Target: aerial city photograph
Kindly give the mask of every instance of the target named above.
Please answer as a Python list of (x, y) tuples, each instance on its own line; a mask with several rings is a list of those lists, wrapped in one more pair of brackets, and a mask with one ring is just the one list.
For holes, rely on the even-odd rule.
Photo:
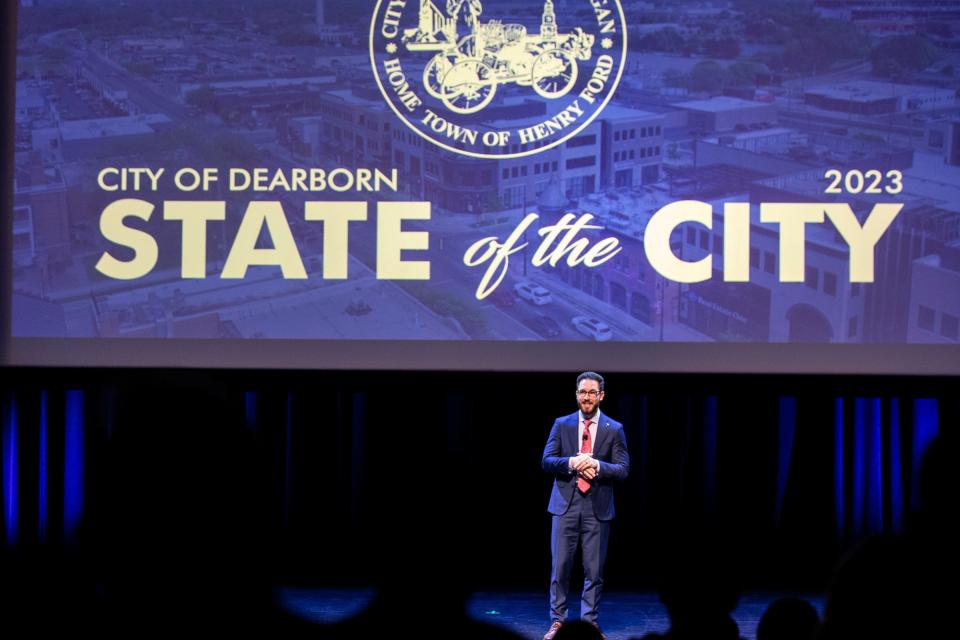
[[(69, 337), (730, 342), (957, 343), (960, 308), (960, 12), (951, 2), (687, 0), (624, 1), (625, 31), (586, 1), (410, 1), (393, 28), (371, 26), (374, 2), (231, 0), (196, 2), (20, 0), (17, 38), (12, 333), (21, 337)], [(850, 246), (830, 223), (806, 224), (801, 277), (786, 278), (779, 229), (759, 218), (762, 202), (843, 202), (862, 225), (876, 203), (896, 202), (900, 212), (876, 242), (870, 282), (850, 278)], [(645, 231), (655, 213), (677, 200), (708, 203), (714, 224), (679, 224), (669, 236), (670, 253), (687, 263), (713, 256), (707, 279), (682, 283), (652, 266), (644, 246)], [(127, 222), (150, 236), (157, 253), (153, 267), (132, 280), (107, 276), (100, 259), (130, 261), (131, 249), (111, 240), (100, 228), (106, 207), (120, 198), (141, 198), (157, 208), (152, 218)], [(408, 239), (401, 256), (430, 277), (389, 278), (378, 268), (377, 207), (389, 202), (430, 202), (428, 218), (402, 220)], [(239, 229), (253, 200), (282, 208), (290, 263), (229, 264), (239, 236), (257, 236), (257, 250), (281, 247), (273, 227)], [(164, 201), (213, 200), (225, 203), (224, 217), (207, 222), (199, 271), (186, 278), (183, 225), (162, 215)], [(724, 272), (724, 204), (750, 203), (747, 276), (728, 282)], [(324, 240), (334, 230), (306, 217), (307, 202), (367, 202), (350, 224), (346, 255), (325, 258)], [(219, 168), (221, 180), (203, 193), (178, 191), (170, 177), (182, 167)], [(472, 246), (486, 237), (504, 242), (515, 231), (514, 253), (498, 264), (466, 264)], [(553, 236), (557, 260), (535, 259), (546, 228), (583, 221), (564, 246), (562, 232)], [(607, 84), (606, 107), (574, 123), (579, 114), (599, 76)], [(582, 262), (587, 247), (614, 237), (618, 249), (588, 269)], [(401, 118), (405, 99), (427, 108), (422, 122)], [(161, 171), (165, 176), (148, 190), (132, 179)], [(575, 135), (558, 138), (541, 139), (572, 122)], [(227, 176), (261, 189), (230, 189)], [(440, 113), (457, 114), (469, 126), (451, 125)], [(495, 132), (519, 132), (507, 142)], [(374, 176), (380, 189), (363, 190)], [(397, 41), (378, 47), (385, 34)], [(387, 73), (374, 74), (371, 59)]]

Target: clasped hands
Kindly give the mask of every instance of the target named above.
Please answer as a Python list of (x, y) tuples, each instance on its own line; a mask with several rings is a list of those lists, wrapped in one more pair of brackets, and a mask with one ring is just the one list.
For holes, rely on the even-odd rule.
[(599, 461), (594, 458), (589, 454), (584, 453), (570, 459), (571, 468), (580, 476), (588, 480), (592, 480), (597, 476), (599, 469)]

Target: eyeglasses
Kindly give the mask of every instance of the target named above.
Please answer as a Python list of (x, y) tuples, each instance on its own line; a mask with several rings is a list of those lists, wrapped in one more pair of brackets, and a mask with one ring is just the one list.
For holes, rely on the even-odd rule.
[(602, 391), (594, 390), (581, 390), (576, 391), (577, 396), (583, 398), (585, 397), (596, 398), (602, 393)]

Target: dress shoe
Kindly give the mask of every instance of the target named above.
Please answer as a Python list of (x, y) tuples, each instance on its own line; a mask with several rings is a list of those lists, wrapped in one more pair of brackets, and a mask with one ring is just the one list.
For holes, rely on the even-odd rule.
[(543, 637), (543, 640), (553, 640), (556, 634), (559, 630), (562, 627), (563, 623), (559, 621), (554, 621), (551, 625), (549, 629)]
[(597, 630), (601, 636), (602, 640), (607, 640), (607, 638), (597, 623), (591, 622), (590, 624), (594, 626)]

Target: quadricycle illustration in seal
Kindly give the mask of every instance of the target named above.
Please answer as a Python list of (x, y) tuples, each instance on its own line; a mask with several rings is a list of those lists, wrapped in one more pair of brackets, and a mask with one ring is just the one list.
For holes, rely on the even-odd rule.
[[(564, 96), (575, 86), (578, 76), (578, 62), (590, 61), (595, 38), (578, 27), (571, 33), (559, 33), (552, 0), (545, 1), (539, 33), (528, 33), (527, 26), (494, 20), (481, 24), (482, 5), (480, 0), (446, 0), (446, 13), (438, 9), (432, 0), (420, 0), (418, 28), (404, 30), (403, 42), (409, 52), (434, 52), (423, 73), (423, 83), (426, 91), (453, 112), (460, 114), (478, 113), (493, 100), (499, 86), (511, 84), (530, 87), (544, 99), (555, 99)], [(460, 36), (461, 18), (467, 27), (467, 35)]]

